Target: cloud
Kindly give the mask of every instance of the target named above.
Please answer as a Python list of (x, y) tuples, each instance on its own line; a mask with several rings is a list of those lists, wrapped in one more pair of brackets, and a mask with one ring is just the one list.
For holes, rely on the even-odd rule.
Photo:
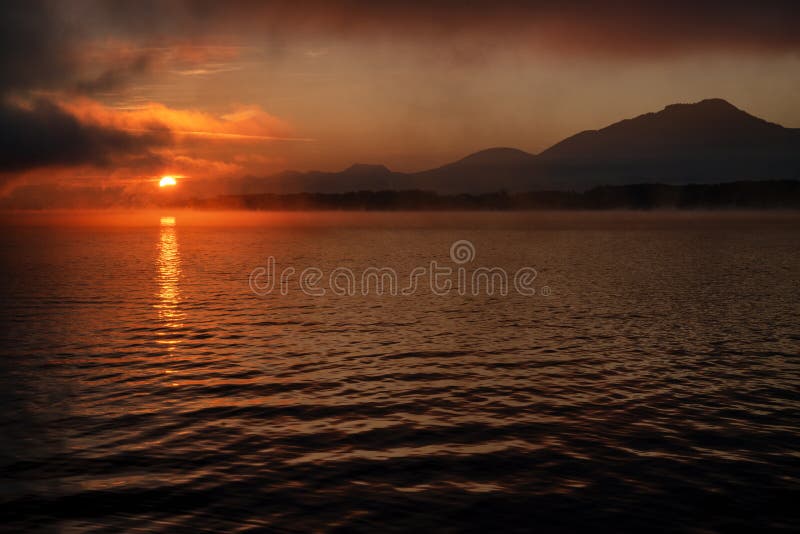
[(137, 53), (133, 58), (122, 58), (93, 77), (76, 82), (75, 89), (77, 93), (87, 95), (111, 92), (124, 87), (151, 71), (155, 60), (154, 54), (147, 51)]
[[(107, 169), (109, 175), (122, 169), (153, 170), (197, 160), (179, 152), (175, 145), (193, 139), (215, 142), (259, 141), (291, 138), (291, 131), (284, 122), (255, 107), (238, 109), (223, 118), (194, 110), (178, 110), (156, 103), (148, 103), (135, 110), (116, 109), (89, 98), (122, 90), (163, 70), (200, 68), (210, 62), (223, 71), (240, 53), (241, 47), (167, 39), (160, 35), (118, 33), (103, 24), (102, 9), (92, 2), (77, 2), (70, 5), (40, 0), (0, 3), (0, 180), (5, 182), (22, 173), (39, 178), (43, 175), (32, 171), (46, 168), (53, 179), (63, 179), (64, 174), (52, 171), (55, 167), (68, 168), (90, 167)], [(234, 165), (219, 162), (207, 166), (210, 172), (230, 172)], [(86, 20), (93, 24), (77, 24)]]
[(310, 139), (295, 137), (289, 125), (284, 121), (269, 114), (257, 106), (238, 106), (228, 113), (217, 115), (199, 110), (170, 108), (160, 103), (150, 102), (132, 109), (123, 109), (111, 108), (89, 99), (75, 99), (63, 103), (64, 108), (80, 120), (103, 125), (108, 128), (131, 132), (146, 132), (152, 129), (166, 128), (178, 138), (199, 138), (213, 140), (236, 141), (309, 141)]
[[(224, 69), (248, 46), (280, 48), (296, 43), (315, 54), (337, 41), (408, 43), (424, 48), (435, 43), (446, 58), (470, 51), (518, 52), (525, 50), (572, 56), (608, 56), (622, 59), (716, 51), (744, 51), (756, 53), (800, 52), (800, 13), (794, 0), (673, 0), (669, 2), (633, 2), (622, 0), (577, 0), (558, 2), (550, 0), (388, 0), (374, 3), (356, 0), (230, 0), (222, 3), (203, 0), (86, 0), (64, 3), (41, 0), (11, 1), (0, 4), (0, 88), (78, 85), (88, 92), (117, 85), (170, 61), (174, 70), (195, 74), (207, 71), (206, 63), (218, 64), (211, 70)], [(136, 50), (108, 66), (106, 70), (86, 79), (86, 49), (107, 40)]]
[(71, 78), (76, 66), (76, 59), (73, 52), (78, 35), (75, 29), (55, 13), (42, 0), (18, 1), (13, 0), (0, 4), (0, 95), (15, 90), (34, 88), (48, 88), (58, 86)]
[(106, 167), (112, 165), (152, 165), (158, 162), (159, 158), (154, 149), (170, 144), (172, 140), (171, 133), (166, 128), (153, 125), (145, 132), (131, 132), (96, 123), (82, 121), (77, 116), (50, 100), (40, 98), (30, 102), (15, 103), (7, 101), (0, 106), (0, 172), (9, 173), (24, 171), (40, 167), (90, 165), (98, 167)]
[[(8, 178), (10, 174), (54, 167), (75, 167), (88, 166), (107, 169), (116, 173), (122, 168), (154, 173), (166, 169), (173, 173), (202, 174), (206, 176), (228, 175), (243, 170), (242, 163), (246, 161), (259, 169), (259, 161), (240, 157), (238, 145), (269, 141), (308, 141), (293, 136), (290, 127), (283, 121), (267, 113), (257, 106), (240, 106), (221, 116), (197, 110), (173, 109), (158, 103), (148, 103), (136, 109), (116, 109), (87, 98), (68, 99), (58, 102), (43, 97), (31, 100), (7, 100), (0, 108), (0, 173)], [(208, 154), (204, 157), (193, 154), (199, 152)]]
[[(154, 150), (171, 143), (171, 135), (166, 129), (154, 127), (145, 132), (131, 132), (81, 120), (58, 103), (56, 98), (42, 94), (74, 87), (81, 74), (80, 45), (84, 36), (77, 26), (62, 17), (56, 8), (57, 4), (38, 0), (12, 1), (0, 5), (0, 140), (0, 179), (3, 183), (16, 174), (38, 168), (87, 165), (105, 167), (122, 162), (132, 166), (155, 165), (160, 158)], [(122, 70), (107, 72), (82, 88), (91, 91), (116, 84)]]
[(594, 56), (604, 54), (621, 58), (722, 50), (746, 50), (756, 52), (800, 51), (800, 13), (794, 0), (733, 1), (727, 0), (673, 0), (669, 2), (633, 2), (621, 0), (578, 0), (559, 2), (548, 0), (390, 0), (378, 2), (351, 0), (268, 1), (236, 0), (220, 3), (197, 0), (154, 0), (132, 3), (119, 0), (94, 3), (115, 30), (131, 35), (229, 35), (234, 29), (238, 35), (264, 37), (278, 44), (310, 38), (411, 40), (419, 43), (435, 41), (442, 45), (508, 48), (525, 47), (557, 54)]

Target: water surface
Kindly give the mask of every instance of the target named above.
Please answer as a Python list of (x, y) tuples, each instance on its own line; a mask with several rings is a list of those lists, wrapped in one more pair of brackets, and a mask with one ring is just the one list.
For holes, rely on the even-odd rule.
[[(262, 214), (229, 219), (213, 214), (161, 214), (126, 216), (30, 216), (7, 219), (0, 242), (3, 274), (0, 351), (0, 519), (9, 527), (64, 530), (175, 529), (308, 531), (339, 527), (360, 530), (675, 530), (701, 532), (747, 527), (792, 530), (798, 523), (800, 391), (800, 225), (796, 215), (730, 214)], [(434, 261), (451, 264), (450, 245), (461, 238), (473, 243), (477, 255), (467, 266), (536, 267), (537, 295), (435, 295), (423, 288), (413, 295), (308, 296), (293, 285), (287, 294), (254, 295), (248, 284), (249, 273), (273, 255), (279, 268), (392, 267), (401, 274)]]

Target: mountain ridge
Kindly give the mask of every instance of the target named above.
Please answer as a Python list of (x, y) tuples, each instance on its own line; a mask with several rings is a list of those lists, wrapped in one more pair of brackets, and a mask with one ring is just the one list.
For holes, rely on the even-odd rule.
[(487, 193), (492, 191), (583, 190), (602, 185), (619, 185), (629, 183), (721, 183), (742, 180), (783, 180), (800, 178), (800, 129), (788, 128), (752, 115), (721, 98), (711, 98), (692, 103), (676, 103), (665, 106), (662, 110), (620, 120), (597, 130), (586, 130), (565, 138), (537, 154), (510, 147), (493, 147), (469, 154), (460, 159), (431, 169), (408, 173), (394, 171), (383, 165), (357, 163), (339, 172), (310, 171), (306, 172), (287, 171), (258, 180), (260, 193), (316, 192), (323, 193), (362, 190), (398, 189), (419, 189), (447, 193)]

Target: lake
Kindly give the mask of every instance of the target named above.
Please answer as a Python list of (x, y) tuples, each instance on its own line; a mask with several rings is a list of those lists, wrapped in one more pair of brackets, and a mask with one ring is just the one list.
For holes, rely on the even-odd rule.
[(0, 239), (3, 305), (0, 314), (0, 519), (7, 528), (58, 530), (413, 530), (672, 530), (698, 532), (740, 529), (796, 530), (800, 517), (796, 501), (800, 484), (800, 215), (789, 213), (281, 213), (246, 214), (189, 212), (95, 213), (6, 213)]

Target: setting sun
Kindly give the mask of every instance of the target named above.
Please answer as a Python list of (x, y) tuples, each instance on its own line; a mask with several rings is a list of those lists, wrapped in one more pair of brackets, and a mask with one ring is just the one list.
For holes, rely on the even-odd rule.
[(174, 177), (172, 176), (164, 176), (160, 179), (159, 186), (162, 187), (174, 186), (176, 185), (176, 181)]

